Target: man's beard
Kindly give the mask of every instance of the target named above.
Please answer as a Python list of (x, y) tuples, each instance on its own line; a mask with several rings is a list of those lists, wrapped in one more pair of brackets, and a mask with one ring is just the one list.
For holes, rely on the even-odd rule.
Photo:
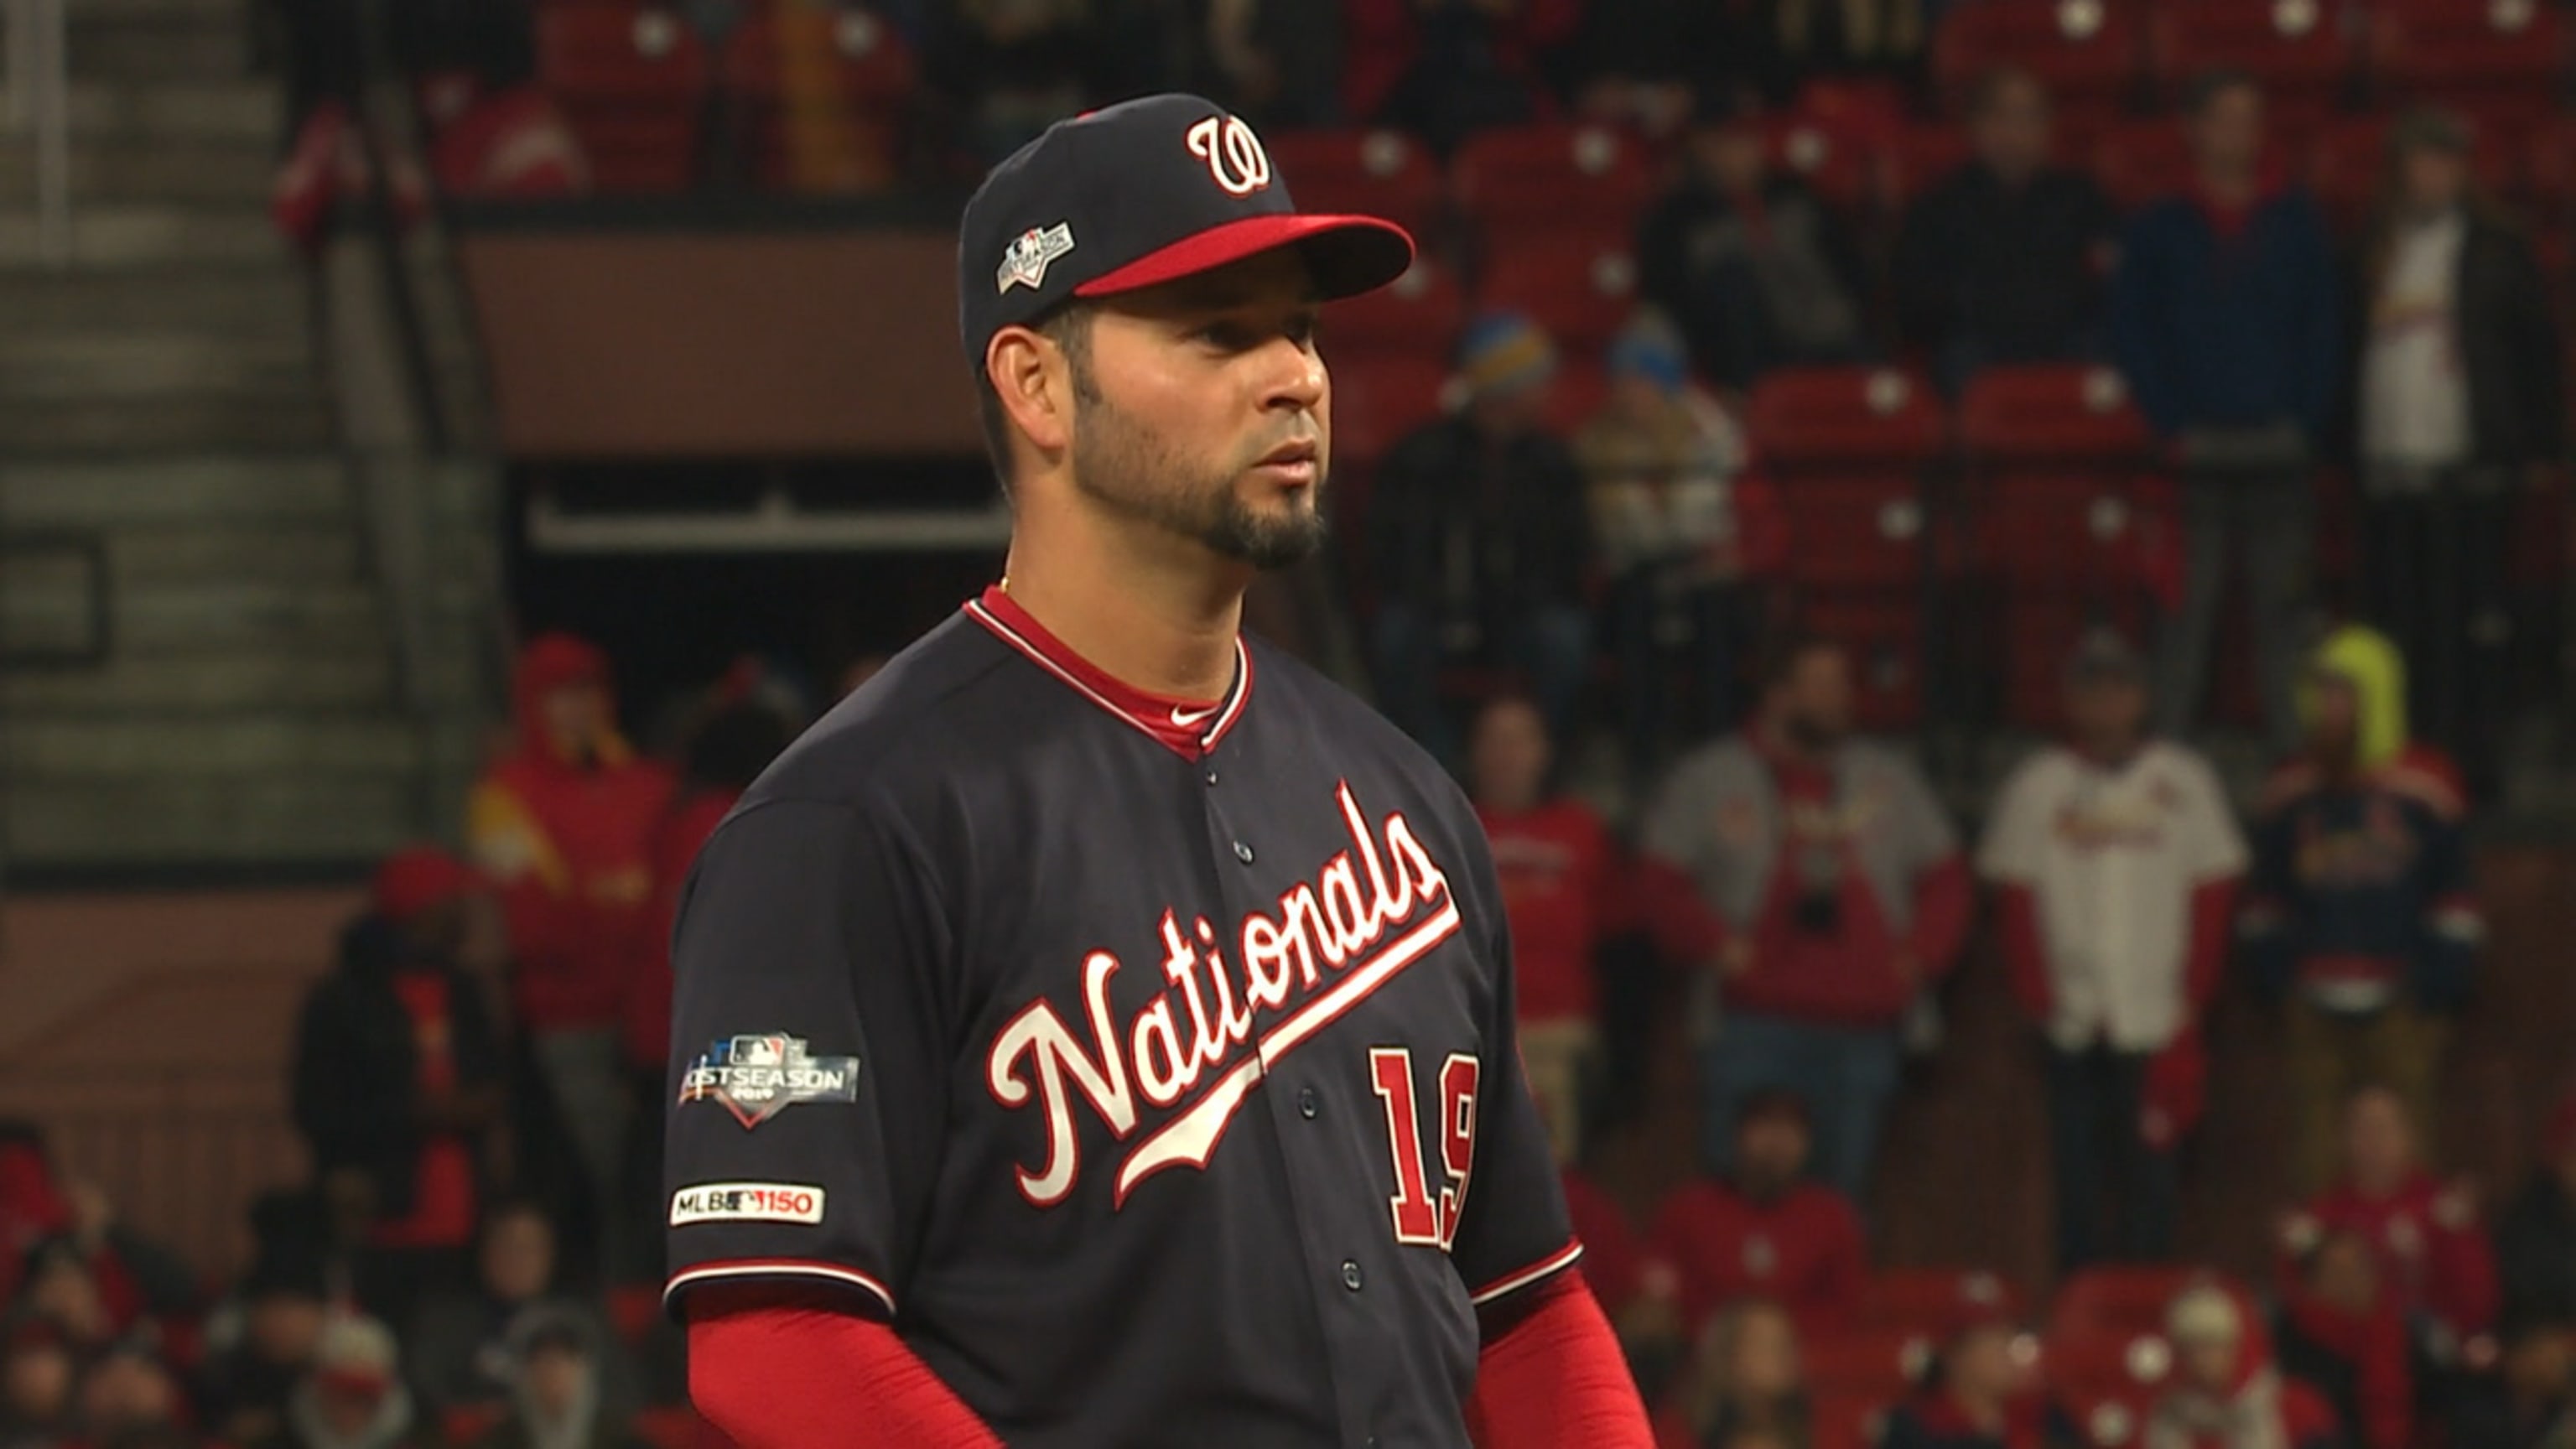
[(1325, 542), (1329, 528), (1320, 504), (1324, 479), (1320, 470), (1311, 491), (1315, 505), (1264, 517), (1245, 504), (1233, 484), (1238, 475), (1283, 440), (1267, 439), (1240, 464), (1213, 477), (1192, 476), (1191, 466), (1093, 391), (1082, 396), (1073, 459), (1075, 484), (1084, 494), (1120, 514), (1199, 543), (1222, 556), (1266, 570), (1286, 569), (1313, 556)]

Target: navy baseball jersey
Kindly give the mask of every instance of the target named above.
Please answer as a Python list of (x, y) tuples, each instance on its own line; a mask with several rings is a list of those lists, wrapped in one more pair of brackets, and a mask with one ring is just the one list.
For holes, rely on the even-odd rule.
[(1426, 755), (1344, 691), (1262, 644), (1239, 642), (1233, 689), (1212, 707), (1141, 695), (1076, 658), (996, 589), (913, 646), (809, 732), (749, 793), (700, 856), (681, 905), (667, 1185), (674, 1303), (698, 1285), (762, 1280), (839, 1289), (851, 1310), (881, 1319), (1013, 1446), (1459, 1446), (1479, 1348), (1477, 1309), (1564, 1271), (1579, 1254), (1514, 1046), (1510, 954), (1492, 869), (1469, 805)]

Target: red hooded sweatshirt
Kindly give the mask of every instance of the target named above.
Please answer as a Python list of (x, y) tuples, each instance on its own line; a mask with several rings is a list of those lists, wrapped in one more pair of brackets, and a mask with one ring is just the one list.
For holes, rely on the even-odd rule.
[(1756, 1201), (1722, 1182), (1698, 1181), (1675, 1192), (1660, 1213), (1652, 1234), (1652, 1255), (1675, 1270), (1685, 1321), (1696, 1324), (1734, 1298), (1757, 1296), (1778, 1302), (1805, 1332), (1846, 1328), (1856, 1320), (1869, 1281), (1866, 1239), (1857, 1213), (1840, 1194), (1818, 1183), (1800, 1183), (1770, 1201)]
[(576, 751), (562, 752), (548, 737), (538, 703), (550, 689), (584, 680), (608, 689), (608, 661), (594, 646), (566, 634), (545, 634), (527, 644), (514, 673), (514, 750), (478, 783), (469, 806), (468, 830), (475, 861), (502, 895), (515, 963), (514, 1004), (526, 1028), (538, 1032), (619, 1026), (638, 967), (659, 945), (653, 936), (651, 840), (672, 796), (673, 780), (661, 766), (641, 759), (611, 727)]
[(2501, 1296), (2493, 1247), (2470, 1198), (2418, 1169), (2390, 1193), (2373, 1197), (2346, 1181), (2320, 1195), (2283, 1225), (2281, 1247), (2286, 1257), (2296, 1258), (2328, 1232), (2347, 1230), (2363, 1236), (2376, 1252), (2383, 1282), (2389, 1284), (2405, 1310), (2431, 1316), (2464, 1337), (2492, 1328)]
[(1579, 801), (1559, 798), (1517, 815), (1477, 809), (1488, 836), (1512, 939), (1517, 1015), (1520, 1021), (1594, 1020), (1598, 1013), (1597, 944), (1619, 926), (1615, 848), (1598, 815)]

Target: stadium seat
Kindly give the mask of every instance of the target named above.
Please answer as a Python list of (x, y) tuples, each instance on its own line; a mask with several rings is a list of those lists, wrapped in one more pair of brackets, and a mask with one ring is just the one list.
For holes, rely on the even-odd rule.
[(1992, 368), (1972, 378), (1960, 399), (1960, 440), (1972, 467), (2080, 464), (2127, 467), (2144, 457), (2150, 441), (2145, 423), (2132, 404), (2120, 373), (2106, 366), (2071, 364)]
[(1891, 1400), (1870, 1395), (1835, 1395), (1818, 1396), (1810, 1403), (1811, 1449), (1868, 1449), (1881, 1441)]
[(2187, 190), (2194, 172), (2188, 141), (2181, 123), (2171, 118), (2161, 117), (2120, 122), (2106, 130), (2094, 144), (2093, 171), (2106, 194), (2123, 210), (2134, 210)]
[(2370, 11), (2369, 58), (2377, 96), (2385, 103), (2439, 101), (2511, 134), (2536, 125), (2555, 108), (2566, 64), (2569, 26), (2561, 9), (2547, 0), (2376, 0)]
[[(2341, 228), (2356, 228), (2365, 222), (2376, 202), (2386, 170), (2386, 147), (2390, 118), (2384, 115), (2346, 117), (2316, 137), (2307, 168), (2308, 183), (2332, 220)], [(2499, 194), (2511, 191), (2520, 180), (2513, 140), (2521, 131), (2491, 119), (2472, 121), (2472, 169), (2481, 183)]]
[(1850, 216), (1885, 208), (1892, 193), (1893, 148), (1882, 146), (1874, 147), (1831, 129), (1800, 118), (1785, 118), (1770, 126), (1767, 138), (1775, 167), (1799, 178), (1829, 206)]
[(749, 108), (749, 137), (761, 177), (775, 187), (811, 191), (881, 190), (893, 180), (900, 124), (918, 79), (916, 59), (895, 28), (866, 10), (789, 6), (754, 8), (729, 40), (722, 67), (728, 89)]
[(1481, 306), (1521, 311), (1540, 324), (1566, 355), (1587, 356), (1600, 352), (1628, 320), (1636, 301), (1637, 270), (1625, 233), (1550, 232), (1497, 237), (1487, 258), (1478, 299)]
[(2097, 1266), (2076, 1272), (2061, 1286), (2050, 1316), (2048, 1339), (2053, 1352), (2060, 1344), (2097, 1345), (2105, 1339), (2125, 1339), (2161, 1333), (2169, 1304), (2188, 1286), (2217, 1279), (2206, 1269), (2167, 1265)]
[(1323, 315), (1322, 338), (1327, 357), (1336, 362), (1353, 357), (1412, 356), (1445, 363), (1451, 356), (1465, 310), (1464, 297), (1453, 270), (1427, 258), (1421, 260), (1389, 286), (1328, 305)]
[(1399, 222), (1420, 237), (1430, 232), (1440, 222), (1444, 201), (1444, 182), (1436, 161), (1424, 144), (1398, 131), (1382, 129), (1331, 129), (1308, 131), (1285, 131), (1264, 140), (1276, 174), (1285, 181), (1300, 207), (1308, 211), (1374, 214)]
[(1999, 65), (2014, 65), (2035, 74), (2052, 94), (2061, 131), (2079, 148), (2126, 109), (2138, 90), (2144, 53), (2142, 11), (2147, 7), (2130, 0), (1982, 0), (1950, 9), (1935, 38), (1933, 62), (1937, 86), (1953, 114), (1963, 114), (1969, 96), (1981, 76)]
[(1751, 398), (1748, 421), (1755, 449), (1766, 464), (1779, 469), (1867, 466), (1916, 470), (1940, 455), (1947, 442), (1948, 422), (1936, 394), (1916, 376), (1896, 369), (1855, 366), (1781, 369), (1761, 379)]
[(1603, 125), (1544, 125), (1485, 130), (1462, 144), (1451, 169), (1457, 203), (1492, 247), (1570, 226), (1628, 236), (1654, 193), (1654, 180), (1639, 143)]
[(2175, 103), (2193, 76), (2220, 68), (2253, 74), (2264, 88), (2269, 115), (2276, 127), (2296, 137), (2311, 134), (2331, 117), (2355, 79), (2358, 59), (2355, 36), (2329, 0), (2276, 0), (2272, 3), (2251, 3), (2247, 0), (2163, 0), (2149, 9), (2149, 56), (2157, 96), (2165, 105)]
[(2015, 471), (1984, 480), (1974, 494), (1973, 551), (1979, 565), (2015, 595), (2041, 592), (2078, 597), (2102, 605), (2132, 596), (2145, 583), (2152, 551), (2166, 541), (2162, 531), (2172, 528), (2170, 492), (2163, 484), (2087, 472)]
[(1972, 149), (1963, 128), (1953, 123), (1934, 122), (1909, 127), (1887, 151), (1887, 179), (1889, 205), (1899, 213), (1925, 192), (1933, 188), (1969, 159)]
[(2530, 138), (2521, 175), (2515, 179), (2518, 193), (2530, 202), (2535, 216), (2546, 227), (2562, 228), (2576, 218), (2576, 116), (2562, 116), (2551, 121)]
[(616, 0), (565, 0), (536, 8), (537, 79), (553, 97), (588, 155), (595, 184), (601, 191), (664, 192), (685, 189), (693, 181), (694, 149), (709, 66), (698, 33), (671, 9)]
[(1934, 1337), (1946, 1332), (1965, 1306), (1991, 1304), (2012, 1312), (2019, 1301), (2010, 1284), (1988, 1270), (1964, 1268), (1897, 1268), (1880, 1270), (1872, 1276), (1861, 1312), (1865, 1326)]
[(1332, 461), (1336, 468), (1371, 466), (1407, 434), (1439, 416), (1450, 373), (1444, 364), (1415, 356), (1363, 357), (1333, 361), (1333, 410)]
[(1817, 1398), (1838, 1397), (1886, 1405), (1906, 1395), (1929, 1360), (1934, 1344), (1924, 1335), (1910, 1330), (1857, 1328), (1813, 1335), (1801, 1348), (1807, 1386)]

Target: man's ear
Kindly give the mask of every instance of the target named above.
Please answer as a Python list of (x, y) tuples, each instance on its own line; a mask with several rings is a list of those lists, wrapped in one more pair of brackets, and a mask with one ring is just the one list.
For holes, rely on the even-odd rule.
[(1043, 453), (1058, 453), (1071, 446), (1071, 373), (1061, 349), (1051, 340), (1030, 328), (1011, 326), (1000, 330), (988, 345), (985, 363), (987, 376), (1004, 413), (1033, 446)]

